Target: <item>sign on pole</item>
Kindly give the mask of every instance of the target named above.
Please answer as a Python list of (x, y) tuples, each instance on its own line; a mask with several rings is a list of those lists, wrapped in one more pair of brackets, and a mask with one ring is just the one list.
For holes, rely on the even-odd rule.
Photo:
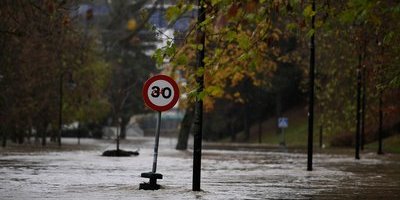
[(278, 126), (281, 130), (281, 134), (282, 138), (280, 144), (281, 145), (285, 147), (286, 146), (285, 137), (284, 129), (288, 127), (288, 118), (284, 117), (280, 117), (279, 119), (278, 117)]
[(278, 127), (281, 128), (287, 128), (288, 126), (288, 118), (282, 117), (280, 118), (278, 118)]
[(161, 112), (171, 109), (177, 102), (179, 98), (179, 89), (177, 83), (173, 79), (168, 76), (164, 75), (157, 75), (152, 77), (146, 81), (143, 87), (142, 94), (145, 104), (150, 108), (158, 112), (157, 122), (156, 127), (155, 140), (152, 171), (150, 172), (142, 173), (140, 177), (148, 178), (150, 179), (149, 183), (144, 183), (140, 184), (139, 189), (150, 190), (156, 190), (160, 189), (160, 185), (157, 184), (157, 179), (162, 179), (163, 177), (161, 173), (156, 173), (158, 152), (160, 130), (161, 124)]
[(157, 75), (152, 77), (146, 81), (143, 88), (142, 93), (143, 98), (146, 105), (153, 110), (162, 112), (171, 109), (176, 104), (179, 98), (179, 89), (177, 84), (171, 77), (164, 75)]

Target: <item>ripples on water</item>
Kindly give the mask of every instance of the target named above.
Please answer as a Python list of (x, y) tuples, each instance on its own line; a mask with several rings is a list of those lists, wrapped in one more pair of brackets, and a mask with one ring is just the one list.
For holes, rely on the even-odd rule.
[[(341, 154), (337, 155), (317, 154), (314, 158), (314, 171), (310, 172), (306, 171), (306, 155), (298, 153), (203, 150), (202, 165), (202, 192), (191, 192), (192, 176), (192, 156), (190, 151), (177, 151), (173, 149), (175, 142), (170, 139), (161, 139), (157, 171), (164, 175), (164, 179), (158, 181), (164, 188), (157, 191), (148, 191), (138, 190), (139, 183), (147, 180), (140, 177), (140, 173), (151, 171), (152, 163), (152, 138), (143, 138), (139, 140), (125, 141), (121, 148), (134, 150), (140, 147), (140, 155), (136, 157), (104, 157), (100, 156), (103, 150), (113, 147), (110, 141), (102, 141), (90, 150), (47, 152), (40, 151), (27, 153), (19, 152), (9, 152), (0, 154), (0, 199), (164, 199), (266, 199), (396, 199), (400, 199), (400, 160), (396, 157), (386, 156), (382, 158), (373, 154), (367, 154), (359, 161), (354, 160), (352, 155)], [(93, 140), (84, 140), (83, 143), (94, 145)]]

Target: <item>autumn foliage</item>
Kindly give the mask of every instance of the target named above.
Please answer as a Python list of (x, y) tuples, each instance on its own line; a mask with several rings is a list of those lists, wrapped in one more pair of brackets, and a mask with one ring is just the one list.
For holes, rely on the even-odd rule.
[(43, 1), (6, 0), (0, 3), (0, 16), (1, 20), (0, 29), (0, 72), (1, 76), (0, 83), (0, 127), (3, 132), (13, 138), (18, 138), (22, 140), (25, 135), (35, 130), (37, 137), (42, 136), (44, 145), (47, 133), (54, 133), (58, 126), (58, 117), (60, 113), (60, 92), (63, 91), (63, 97), (62, 110), (65, 124), (73, 120), (88, 121), (98, 120), (107, 110), (108, 104), (104, 99), (102, 92), (107, 79), (108, 70), (106, 65), (94, 50), (92, 41), (79, 27), (71, 13), (76, 7), (76, 2), (56, 1), (47, 0)]

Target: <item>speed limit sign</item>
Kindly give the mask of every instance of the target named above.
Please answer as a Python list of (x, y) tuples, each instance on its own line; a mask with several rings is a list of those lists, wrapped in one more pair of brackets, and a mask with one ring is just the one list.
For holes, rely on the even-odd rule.
[(149, 183), (144, 183), (140, 184), (139, 189), (152, 190), (156, 190), (161, 188), (157, 183), (157, 179), (162, 179), (162, 174), (156, 172), (158, 152), (158, 148), (160, 132), (161, 122), (161, 113), (172, 108), (177, 102), (179, 98), (179, 89), (177, 83), (173, 79), (168, 76), (162, 75), (156, 75), (147, 80), (144, 85), (142, 90), (142, 94), (145, 104), (152, 109), (159, 112), (158, 114), (156, 126), (155, 141), (153, 159), (153, 165), (152, 172), (146, 173), (142, 173), (140, 177), (150, 178)]
[(179, 89), (177, 84), (171, 77), (164, 75), (157, 75), (152, 77), (146, 81), (143, 87), (142, 94), (145, 104), (152, 109), (160, 112), (168, 110), (172, 108), (177, 102), (179, 98)]

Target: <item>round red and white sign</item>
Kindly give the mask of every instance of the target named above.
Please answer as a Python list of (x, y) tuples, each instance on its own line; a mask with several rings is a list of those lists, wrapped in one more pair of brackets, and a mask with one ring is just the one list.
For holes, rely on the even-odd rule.
[(171, 77), (164, 75), (157, 75), (152, 77), (146, 81), (143, 87), (142, 93), (145, 104), (152, 109), (158, 111), (165, 111), (171, 109), (177, 102), (179, 98), (179, 89), (177, 84)]

